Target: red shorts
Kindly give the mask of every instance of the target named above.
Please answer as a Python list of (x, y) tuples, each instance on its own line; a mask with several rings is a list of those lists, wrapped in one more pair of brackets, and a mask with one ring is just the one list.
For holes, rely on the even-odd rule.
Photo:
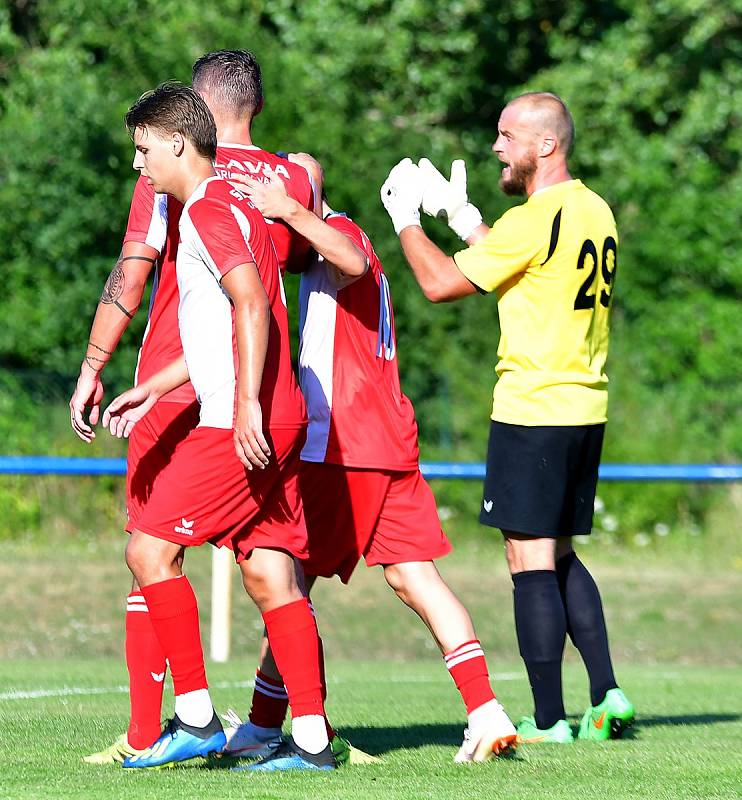
[(300, 559), (307, 557), (307, 535), (298, 484), (299, 455), (306, 437), (306, 429), (273, 429), (266, 436), (272, 452), (269, 465), (263, 470), (247, 470), (236, 456), (232, 430), (198, 426), (176, 449), (169, 463), (155, 480), (149, 500), (142, 510), (135, 527), (147, 534), (184, 546), (197, 546), (207, 542), (232, 549), (238, 562), (244, 559), (257, 547), (283, 550)]
[(337, 575), (346, 584), (362, 555), (368, 566), (433, 560), (448, 554), (453, 548), (441, 528), (432, 491), (418, 470), (403, 472), (355, 469), (333, 464), (301, 462), (299, 477), (309, 539), (309, 558), (303, 564), (306, 575), (329, 577)]
[(134, 529), (138, 518), (149, 499), (155, 479), (159, 474), (171, 461), (176, 447), (198, 425), (200, 408), (199, 403), (195, 401), (189, 404), (166, 402), (158, 402), (142, 420), (135, 425), (129, 438), (127, 461), (126, 494), (127, 518), (126, 530), (130, 532)]

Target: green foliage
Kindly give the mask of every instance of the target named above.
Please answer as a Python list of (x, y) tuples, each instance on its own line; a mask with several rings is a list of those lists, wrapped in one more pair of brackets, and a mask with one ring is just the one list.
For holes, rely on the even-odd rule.
[[(123, 112), (140, 93), (166, 78), (189, 79), (190, 65), (202, 52), (223, 47), (250, 47), (265, 71), (266, 108), (255, 124), (255, 140), (269, 149), (309, 150), (325, 163), (329, 198), (367, 228), (391, 278), (404, 386), (415, 402), (425, 457), (480, 460), (484, 453), (498, 330), (494, 298), (474, 298), (447, 307), (426, 302), (405, 266), (377, 192), (391, 166), (402, 156), (428, 156), (445, 168), (458, 155), (468, 159), (471, 197), (492, 220), (508, 206), (495, 187), (500, 169), (489, 152), (503, 102), (526, 89), (547, 89), (562, 94), (573, 112), (578, 130), (572, 170), (608, 199), (616, 212), (621, 240), (611, 363), (613, 389), (606, 461), (674, 461), (737, 460), (742, 449), (742, 352), (738, 319), (742, 280), (742, 178), (739, 167), (742, 145), (742, 0), (665, 0), (649, 5), (630, 0), (591, 3), (581, 0), (456, 1), (320, 0), (204, 4), (186, 0), (56, 0), (42, 4), (11, 1), (0, 7), (0, 233), (5, 249), (5, 290), (0, 296), (0, 364), (34, 371), (75, 373), (100, 289), (118, 253), (133, 180), (130, 143), (122, 123)], [(657, 491), (611, 486), (607, 495), (639, 532), (667, 520), (693, 523), (724, 501), (707, 489), (669, 486)], [(3, 438), (6, 453), (61, 447), (44, 437), (33, 414)], [(105, 376), (119, 383), (128, 380), (145, 321), (139, 315)], [(444, 503), (469, 514), (473, 489), (444, 487)], [(427, 227), (449, 253), (462, 245), (432, 222)]]

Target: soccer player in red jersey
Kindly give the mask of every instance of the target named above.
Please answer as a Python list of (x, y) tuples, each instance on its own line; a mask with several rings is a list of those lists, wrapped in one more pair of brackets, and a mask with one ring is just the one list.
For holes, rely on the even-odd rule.
[(226, 741), (207, 689), (195, 594), (181, 570), (183, 548), (208, 542), (233, 549), (247, 591), (261, 612), (272, 647), (285, 679), (292, 712), (292, 738), (270, 758), (251, 769), (332, 769), (335, 765), (325, 726), (316, 622), (298, 583), (295, 560), (306, 556), (306, 532), (298, 489), (299, 454), (305, 438), (306, 408), (291, 368), (287, 313), (278, 262), (264, 219), (247, 197), (215, 174), (216, 126), (206, 104), (195, 91), (179, 84), (167, 83), (142, 96), (125, 116), (136, 147), (134, 165), (157, 192), (167, 192), (184, 204), (179, 225), (180, 239), (176, 263), (179, 294), (178, 322), (185, 356), (112, 402), (102, 419), (115, 435), (126, 435), (166, 392), (190, 378), (200, 403), (200, 423), (177, 447), (170, 462), (154, 480), (151, 497), (133, 527), (126, 551), (127, 562), (144, 596), (155, 632), (171, 670), (175, 694), (175, 716), (145, 752), (124, 759), (124, 768), (155, 767), (220, 750)]
[[(365, 232), (344, 214), (334, 212), (325, 201), (323, 210), (326, 226), (340, 232), (365, 254), (369, 266), (363, 271), (321, 258), (302, 274), (300, 378), (309, 413), (308, 436), (301, 455), (300, 483), (309, 536), (309, 559), (303, 563), (310, 587), (316, 578), (337, 575), (347, 584), (361, 555), (368, 566), (382, 565), (386, 579), (402, 601), (416, 612), (431, 631), (467, 707), (468, 725), (456, 762), (481, 761), (515, 746), (516, 730), (491, 689), (485, 657), (468, 612), (441, 577), (433, 561), (452, 550), (441, 528), (432, 491), (420, 473), (416, 422), (413, 409), (399, 382), (391, 293), (381, 264)], [(315, 244), (313, 216), (287, 195), (279, 181), (267, 185), (249, 180), (246, 192), (265, 216), (286, 221)], [(282, 682), (267, 656), (262, 667), (277, 694)], [(322, 185), (320, 164), (303, 154), (296, 157), (315, 173), (316, 184)], [(272, 723), (279, 728), (287, 707), (275, 699)], [(262, 704), (259, 684), (254, 695), (252, 721), (256, 703)]]
[[(154, 266), (154, 281), (147, 326), (138, 361), (136, 383), (143, 382), (182, 355), (177, 316), (179, 299), (175, 268), (182, 203), (169, 195), (157, 194), (144, 178), (140, 178), (135, 187), (122, 252), (102, 292), (77, 385), (70, 402), (72, 427), (87, 442), (95, 437), (93, 427), (99, 420), (103, 388), (101, 374), (141, 302), (147, 279)], [(292, 196), (309, 208), (316, 202), (307, 171), (253, 145), (251, 124), (263, 106), (262, 81), (259, 65), (250, 53), (239, 50), (208, 53), (194, 64), (193, 81), (217, 120), (217, 171), (223, 176), (245, 173), (260, 177), (272, 174), (273, 165)], [(126, 656), (130, 689), (130, 721), (127, 732), (102, 752), (85, 757), (89, 763), (119, 762), (149, 745), (160, 732), (162, 689), (167, 666), (149, 617), (147, 604), (135, 581), (127, 600), (126, 627)], [(190, 382), (167, 393), (131, 432), (127, 460), (127, 528), (129, 532), (148, 501), (156, 475), (168, 464), (178, 443), (198, 424), (199, 408)], [(308, 257), (309, 245), (285, 225), (276, 222), (268, 227), (282, 269), (299, 269)]]

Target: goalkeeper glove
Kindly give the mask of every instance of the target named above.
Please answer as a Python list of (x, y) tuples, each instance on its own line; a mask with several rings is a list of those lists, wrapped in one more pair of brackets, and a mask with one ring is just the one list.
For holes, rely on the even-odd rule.
[(482, 216), (477, 207), (468, 202), (466, 169), (464, 161), (459, 159), (453, 161), (451, 167), (451, 177), (448, 181), (427, 158), (422, 158), (418, 165), (423, 181), (422, 208), (428, 214), (447, 221), (448, 225), (462, 240), (466, 240), (482, 222)]
[(419, 210), (422, 199), (422, 182), (418, 166), (409, 158), (405, 158), (392, 168), (380, 192), (382, 202), (392, 221), (395, 231), (398, 235), (404, 227), (415, 226), (420, 226), (420, 219)]

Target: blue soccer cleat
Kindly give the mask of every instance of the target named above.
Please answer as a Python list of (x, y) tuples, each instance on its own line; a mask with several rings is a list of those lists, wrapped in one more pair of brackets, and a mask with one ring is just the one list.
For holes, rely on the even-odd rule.
[(212, 753), (222, 750), (226, 743), (226, 737), (215, 713), (210, 723), (202, 729), (185, 724), (176, 716), (169, 720), (157, 741), (140, 753), (124, 758), (123, 768), (159, 768), (198, 757), (205, 757)]
[(271, 755), (256, 763), (238, 767), (234, 767), (232, 771), (263, 772), (300, 770), (305, 771), (326, 771), (335, 769), (337, 765), (333, 752), (329, 744), (319, 754), (312, 754), (299, 747), (290, 737)]

